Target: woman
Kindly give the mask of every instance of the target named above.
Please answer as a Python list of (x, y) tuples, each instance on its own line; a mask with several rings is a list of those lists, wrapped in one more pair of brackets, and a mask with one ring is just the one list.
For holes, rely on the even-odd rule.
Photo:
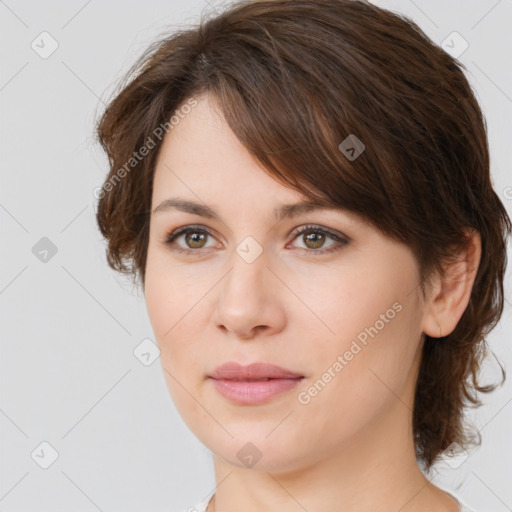
[(477, 370), (487, 351), (485, 337), (498, 321), (503, 309), (503, 280), (511, 222), (491, 183), (485, 120), (459, 63), (429, 40), (413, 22), (376, 6), (355, 0), (274, 0), (237, 3), (221, 14), (155, 43), (137, 62), (99, 120), (98, 136), (111, 164), (98, 205), (97, 222), (108, 243), (108, 264), (141, 280), (170, 395), (190, 430), (213, 452), (217, 489), (194, 509), (208, 512), (325, 510), (397, 512), (452, 512), (470, 510), (428, 479), (434, 463), (451, 452), (478, 445), (478, 436), (467, 429), (463, 419), (464, 405), (480, 403), (477, 393), (494, 389), (479, 386)]

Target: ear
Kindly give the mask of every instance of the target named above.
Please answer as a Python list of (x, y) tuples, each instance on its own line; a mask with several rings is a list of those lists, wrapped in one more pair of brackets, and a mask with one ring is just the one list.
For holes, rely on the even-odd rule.
[(480, 234), (473, 229), (467, 231), (470, 240), (466, 248), (458, 256), (457, 260), (447, 265), (443, 276), (437, 275), (432, 282), (432, 287), (427, 302), (423, 322), (423, 332), (429, 336), (435, 338), (447, 336), (455, 329), (468, 304), (481, 257), (481, 241)]

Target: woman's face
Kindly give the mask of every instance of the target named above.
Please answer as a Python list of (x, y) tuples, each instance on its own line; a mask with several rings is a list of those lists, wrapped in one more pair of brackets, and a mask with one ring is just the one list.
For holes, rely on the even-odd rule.
[[(371, 445), (411, 415), (425, 306), (421, 296), (415, 259), (407, 246), (394, 242), (349, 212), (333, 208), (305, 211), (276, 220), (274, 209), (306, 200), (302, 194), (280, 184), (265, 173), (237, 140), (216, 107), (212, 96), (202, 95), (191, 111), (164, 139), (155, 170), (145, 292), (148, 313), (161, 354), (161, 361), (171, 397), (188, 427), (211, 450), (232, 464), (249, 467), (251, 454), (261, 470), (295, 469), (356, 445), (363, 440)], [(243, 366), (256, 362), (272, 363), (301, 377), (296, 379), (275, 379), (260, 383), (212, 379), (215, 369), (225, 362), (236, 362)], [(196, 212), (158, 206), (170, 198), (199, 204)], [(188, 225), (191, 230), (166, 243), (168, 236)], [(206, 206), (215, 212), (215, 217), (200, 213)], [(293, 233), (308, 226), (303, 234)]]

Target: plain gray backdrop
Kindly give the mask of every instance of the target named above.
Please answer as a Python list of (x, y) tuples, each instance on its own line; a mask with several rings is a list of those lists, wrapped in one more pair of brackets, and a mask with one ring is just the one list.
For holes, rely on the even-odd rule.
[[(1, 159), (0, 216), (1, 233), (0, 298), (1, 353), (0, 358), (0, 511), (9, 512), (177, 511), (200, 500), (215, 488), (211, 453), (189, 431), (177, 413), (169, 397), (159, 360), (140, 356), (154, 339), (142, 293), (107, 267), (102, 240), (95, 223), (95, 189), (101, 185), (107, 172), (107, 162), (93, 138), (94, 124), (116, 82), (141, 53), (157, 36), (195, 22), (199, 15), (223, 7), (212, 0), (148, 0), (144, 2), (53, 0), (47, 2), (0, 0), (0, 125)], [(458, 54), (487, 118), (494, 186), (510, 213), (512, 209), (511, 135), (512, 99), (511, 38), (512, 0), (415, 0), (373, 1), (377, 4), (411, 17), (438, 44)], [(483, 445), (463, 460), (440, 464), (435, 481), (480, 512), (512, 511), (512, 488), (510, 478), (512, 408), (511, 375), (504, 386), (485, 398), (486, 405), (469, 416), (482, 431)], [(511, 367), (511, 299), (507, 301), (502, 321), (489, 337), (489, 344), (507, 370)], [(484, 367), (484, 381), (495, 381), (501, 374), (492, 358)], [(509, 298), (509, 268), (506, 287)]]

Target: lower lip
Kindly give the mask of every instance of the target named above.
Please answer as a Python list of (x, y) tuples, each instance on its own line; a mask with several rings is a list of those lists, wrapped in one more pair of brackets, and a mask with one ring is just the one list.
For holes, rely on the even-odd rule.
[(216, 389), (222, 396), (235, 403), (242, 405), (253, 405), (265, 403), (269, 401), (278, 395), (295, 387), (303, 378), (284, 378), (282, 379), (272, 379), (265, 381), (245, 381), (223, 380), (211, 379)]

